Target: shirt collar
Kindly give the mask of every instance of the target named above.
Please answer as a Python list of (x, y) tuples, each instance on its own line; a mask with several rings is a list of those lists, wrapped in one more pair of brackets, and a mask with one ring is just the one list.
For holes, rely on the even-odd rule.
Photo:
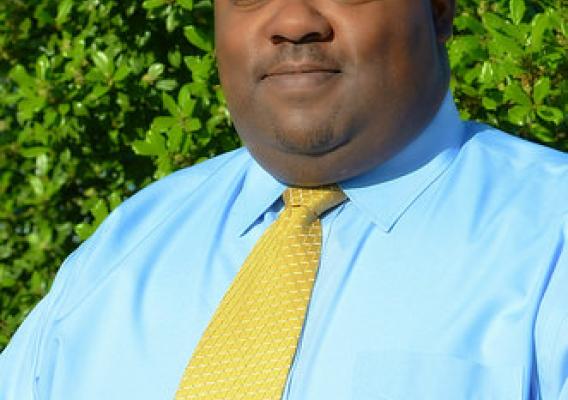
[[(339, 183), (351, 202), (370, 218), (376, 225), (386, 232), (390, 230), (403, 214), (422, 193), (445, 171), (457, 154), (463, 142), (463, 125), (450, 92), (448, 92), (435, 116), (426, 128), (414, 140), (388, 161), (361, 175)], [(241, 235), (246, 232), (259, 217), (278, 200), (286, 186), (274, 178), (254, 161), (251, 156), (251, 163), (244, 180), (240, 195), (236, 200), (235, 209), (239, 211), (238, 231)]]
[(239, 235), (243, 235), (254, 223), (263, 214), (278, 200), (287, 186), (274, 178), (257, 163), (249, 153), (250, 161), (240, 192), (236, 199), (234, 209), (238, 210), (236, 227)]

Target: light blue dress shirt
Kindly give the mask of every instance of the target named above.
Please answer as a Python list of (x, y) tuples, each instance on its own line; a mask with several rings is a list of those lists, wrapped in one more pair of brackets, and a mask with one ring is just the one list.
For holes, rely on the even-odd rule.
[[(470, 400), (568, 399), (568, 155), (526, 142), (483, 125), (461, 122), (449, 94), (434, 119), (419, 137), (389, 161), (363, 175), (340, 184), (350, 200), (323, 216), (323, 242), (321, 263), (304, 329), (282, 398), (294, 400), (382, 399), (387, 400)], [(149, 400), (172, 399), (185, 367), (214, 310), (252, 247), (283, 207), (280, 196), (285, 187), (260, 168), (244, 148), (178, 172), (141, 191), (112, 213), (96, 233), (65, 261), (50, 292), (31, 313), (0, 358), (0, 400)]]

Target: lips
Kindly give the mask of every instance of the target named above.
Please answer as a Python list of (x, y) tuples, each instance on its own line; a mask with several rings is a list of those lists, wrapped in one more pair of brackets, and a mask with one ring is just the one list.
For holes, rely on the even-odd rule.
[(271, 69), (267, 72), (261, 76), (261, 80), (274, 77), (284, 77), (288, 76), (292, 77), (296, 76), (300, 76), (304, 74), (338, 74), (342, 71), (337, 68), (323, 65), (315, 64), (284, 64), (275, 67)]

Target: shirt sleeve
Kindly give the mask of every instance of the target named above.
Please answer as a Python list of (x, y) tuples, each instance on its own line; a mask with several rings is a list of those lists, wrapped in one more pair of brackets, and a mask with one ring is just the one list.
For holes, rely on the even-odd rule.
[(59, 271), (48, 294), (37, 304), (18, 329), (5, 349), (0, 355), (0, 400), (30, 400), (39, 398), (36, 392), (36, 383), (39, 378), (36, 369), (40, 344), (45, 331), (45, 327), (51, 310), (60, 296), (71, 267), (74, 254), (72, 254), (62, 266)]
[(37, 341), (36, 339), (40, 329), (42, 317), (46, 314), (46, 305), (47, 299), (43, 299), (31, 312), (12, 338), (8, 346), (0, 355), (0, 399), (7, 400), (14, 400), (19, 399), (23, 400), (34, 399), (34, 362), (36, 358)]
[(568, 242), (568, 216), (564, 221), (563, 228), (553, 261), (552, 273), (542, 299), (535, 327), (535, 347), (540, 398), (542, 400), (568, 400)]

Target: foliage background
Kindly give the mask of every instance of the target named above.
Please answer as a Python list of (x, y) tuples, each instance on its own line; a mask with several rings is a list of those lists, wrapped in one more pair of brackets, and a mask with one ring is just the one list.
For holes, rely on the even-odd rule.
[[(239, 146), (218, 82), (213, 51), (213, 13), (211, 0), (1, 0), (0, 5), (0, 350), (4, 347), (20, 322), (47, 290), (60, 262), (124, 199), (152, 181), (178, 169)], [(448, 47), (453, 72), (452, 89), (463, 117), (484, 121), (525, 138), (568, 152), (568, 60), (568, 11), (562, 1), (496, 0), (461, 0), (458, 5), (454, 37)]]

